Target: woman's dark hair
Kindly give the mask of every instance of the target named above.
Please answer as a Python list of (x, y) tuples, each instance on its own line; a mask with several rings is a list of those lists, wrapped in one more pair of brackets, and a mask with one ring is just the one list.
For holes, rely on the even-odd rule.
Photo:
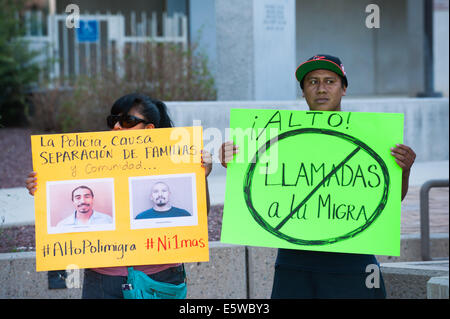
[(115, 101), (111, 109), (111, 115), (127, 114), (131, 109), (135, 109), (144, 116), (146, 120), (154, 124), (156, 128), (162, 128), (173, 127), (173, 124), (168, 114), (166, 105), (161, 101), (154, 99), (142, 94), (136, 93), (128, 94), (121, 97)]

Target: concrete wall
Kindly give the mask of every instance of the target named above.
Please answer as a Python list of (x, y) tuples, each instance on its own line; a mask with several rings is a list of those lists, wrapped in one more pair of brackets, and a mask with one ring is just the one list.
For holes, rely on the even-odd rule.
[(449, 276), (447, 275), (448, 276), (436, 277), (432, 277), (427, 283), (427, 299), (449, 299)]
[[(267, 99), (258, 96), (258, 81), (261, 77), (251, 70), (258, 57), (274, 60), (265, 65), (265, 72), (270, 72), (271, 68), (280, 69), (280, 76), (265, 82), (279, 91), (264, 90), (269, 99), (291, 100), (289, 91), (282, 93), (288, 85), (296, 84), (294, 75), (295, 67), (313, 55), (327, 53), (341, 57), (349, 77), (348, 96), (392, 95), (415, 96), (424, 91), (424, 19), (423, 0), (380, 0), (376, 2), (380, 13), (380, 28), (367, 28), (366, 19), (371, 13), (366, 12), (366, 7), (374, 2), (370, 0), (295, 0), (295, 25), (292, 34), (296, 36), (292, 43), (295, 47), (294, 65), (290, 71), (281, 71), (282, 67), (289, 64), (291, 47), (282, 41), (264, 41), (258, 46), (258, 39), (270, 36), (267, 30), (256, 27), (254, 23), (263, 18), (263, 11), (255, 10), (255, 5), (262, 3), (251, 0), (238, 1), (232, 0), (216, 0), (217, 56), (217, 87), (219, 100), (250, 100)], [(434, 18), (435, 89), (448, 96), (448, 1), (447, 8), (436, 10)], [(278, 54), (277, 50), (282, 46), (285, 53)], [(297, 96), (301, 96), (300, 88), (296, 86)], [(284, 35), (290, 34), (288, 27)]]
[(295, 9), (295, 0), (253, 0), (253, 31), (254, 37), (253, 42), (254, 52), (253, 59), (254, 67), (253, 71), (254, 81), (253, 100), (288, 100), (295, 99), (297, 84), (293, 74), (296, 67), (295, 50), (295, 26), (296, 22)]
[(189, 18), (188, 16), (190, 42), (195, 44), (198, 48), (198, 52), (207, 58), (209, 70), (215, 79), (217, 73), (217, 45), (216, 41), (217, 37), (216, 32), (215, 3), (214, 1), (206, 0), (189, 0)]
[(423, 31), (424, 19), (423, 0), (407, 0), (407, 15), (408, 19), (407, 24), (408, 28), (407, 35), (408, 41), (402, 41), (408, 51), (408, 59), (413, 60), (413, 65), (406, 71), (405, 76), (408, 83), (410, 96), (417, 96), (417, 92), (423, 92), (424, 88), (424, 78), (425, 74), (424, 65), (424, 29)]
[(249, 100), (253, 99), (253, 48), (251, 44), (253, 41), (253, 32), (252, 23), (253, 19), (252, 0), (215, 0), (216, 19), (217, 49), (217, 72), (216, 85), (218, 92), (217, 100)]
[[(391, 263), (381, 264), (381, 271), (386, 284), (386, 288), (387, 298), (398, 299), (427, 299), (428, 282), (433, 278), (436, 277), (440, 278), (447, 275), (447, 299), (448, 297), (448, 281), (449, 263), (447, 259), (446, 261), (414, 262), (410, 262), (406, 263), (402, 262), (398, 263)], [(444, 297), (444, 293), (441, 297), (431, 294), (429, 296), (435, 298)]]
[(65, 10), (68, 5), (73, 3), (78, 5), (80, 9), (80, 13), (82, 14), (86, 11), (90, 13), (101, 12), (99, 13), (105, 14), (109, 11), (110, 13), (115, 14), (119, 11), (127, 15), (132, 11), (138, 12), (142, 11), (146, 11), (147, 13), (155, 11), (160, 12), (164, 11), (165, 7), (165, 1), (156, 1), (134, 0), (128, 0), (125, 6), (123, 0), (79, 0), (75, 1), (69, 0), (56, 0), (56, 14), (65, 14)]
[[(252, 247), (224, 244), (217, 242), (210, 242), (210, 261), (202, 263), (189, 263), (185, 264), (188, 281), (188, 299), (239, 299), (243, 298), (258, 299), (270, 298), (272, 287), (277, 249), (271, 248)], [(47, 272), (35, 272), (35, 253), (30, 251), (25, 253), (16, 253), (0, 254), (0, 298), (81, 298), (81, 288), (61, 289), (48, 289)], [(421, 274), (416, 272), (415, 275), (422, 275), (421, 280), (411, 282), (407, 281), (409, 270), (403, 272), (398, 269), (402, 267), (395, 267), (398, 263), (413, 260), (420, 260), (420, 247), (416, 246), (420, 240), (418, 236), (402, 236), (401, 247), (401, 257), (393, 259), (377, 256), (380, 263), (390, 261), (381, 268), (390, 297), (405, 296), (400, 292), (405, 291), (404, 287), (410, 287), (409, 296), (422, 297), (424, 290), (426, 298), (427, 281), (431, 278), (430, 273)], [(448, 236), (431, 236), (432, 256), (448, 257)], [(447, 275), (439, 269), (439, 273), (431, 273), (440, 276), (448, 275), (448, 261), (447, 263)], [(82, 272), (80, 272), (79, 287), (82, 287)]]
[[(297, 65), (316, 54), (330, 54), (340, 57), (348, 75), (349, 83), (348, 94), (369, 95), (375, 93), (375, 65), (374, 36), (379, 30), (366, 28), (364, 23), (365, 19), (365, 8), (368, 2), (356, 0), (338, 0), (334, 1), (322, 0), (315, 1), (297, 0), (296, 13), (297, 17), (296, 36), (296, 53)], [(301, 96), (301, 91), (298, 87), (298, 96)]]
[[(414, 96), (423, 89), (423, 52), (422, 1), (412, 0), (399, 0), (395, 1), (385, 0), (376, 1), (380, 14), (380, 28), (367, 28), (366, 23), (366, 6), (375, 2), (368, 0), (319, 0), (315, 1), (297, 0), (296, 55), (298, 64), (316, 54), (330, 54), (338, 56), (342, 59), (349, 79), (348, 95), (376, 95), (397, 94)], [(300, 88), (297, 93), (300, 97)]]
[(434, 76), (435, 90), (442, 93), (445, 96), (449, 97), (449, 0), (444, 1), (440, 0), (443, 4), (439, 7), (435, 8), (433, 20), (434, 37), (433, 42), (434, 47), (433, 51), (434, 55)]
[(216, 85), (218, 92), (218, 100), (260, 100), (271, 99), (288, 100), (295, 99), (296, 91), (296, 81), (293, 75), (295, 70), (295, 0), (215, 0), (216, 29), (217, 39), (217, 68)]
[[(218, 242), (210, 242), (210, 261), (206, 263), (189, 263), (185, 265), (188, 282), (188, 293), (187, 298), (192, 299), (220, 298), (238, 299), (247, 298), (246, 251), (245, 246), (237, 246), (222, 244)], [(7, 298), (48, 299), (81, 299), (81, 289), (83, 281), (83, 271), (78, 272), (79, 276), (72, 281), (79, 283), (68, 289), (48, 289), (47, 272), (35, 272), (35, 252), (25, 252), (23, 253), (14, 253), (0, 254), (0, 299)]]
[[(126, 6), (119, 0), (98, 0), (94, 1), (78, 0), (81, 11), (107, 13), (120, 11), (125, 14), (130, 11), (182, 11), (189, 14), (190, 39), (199, 42), (199, 50), (208, 55), (212, 72), (215, 76), (219, 100), (293, 99), (301, 94), (294, 77), (295, 67), (307, 58), (318, 53), (330, 53), (341, 57), (349, 76), (348, 96), (397, 94), (407, 96), (415, 96), (424, 90), (423, 0), (380, 0), (376, 2), (380, 9), (380, 28), (367, 28), (365, 21), (369, 14), (365, 10), (367, 5), (372, 4), (371, 0), (229, 0), (172, 0), (148, 1), (136, 0), (128, 1)], [(435, 89), (448, 97), (448, 1), (440, 0), (441, 5), (435, 9), (434, 23)], [(267, 4), (286, 5), (284, 21), (286, 29), (277, 36), (265, 28), (266, 11), (257, 9)], [(63, 13), (70, 0), (56, 1), (58, 13)], [(258, 21), (263, 22), (262, 27), (258, 27)], [(203, 29), (199, 38), (198, 29)]]
[[(315, 54), (326, 53), (341, 57), (349, 77), (348, 95), (368, 95), (387, 94), (414, 95), (423, 89), (423, 63), (422, 10), (421, 1), (400, 0), (396, 1), (383, 0), (376, 2), (380, 9), (380, 28), (367, 28), (365, 21), (368, 14), (365, 10), (367, 5), (373, 2), (369, 0), (320, 0), (314, 1), (296, 0), (294, 5), (295, 25), (290, 26), (291, 17), (287, 16), (285, 30), (276, 38), (266, 41), (271, 32), (262, 27), (258, 27), (258, 21), (264, 20), (265, 10), (257, 8), (265, 5), (262, 1), (248, 0), (240, 1), (216, 0), (217, 60), (217, 78), (218, 100), (249, 100), (268, 99), (287, 100), (292, 99), (290, 90), (285, 89), (294, 85), (297, 96), (302, 96), (294, 76), (296, 66)], [(264, 75), (274, 70), (276, 75), (266, 79)], [(282, 40), (283, 36), (290, 39), (292, 34), (292, 43)], [(269, 89), (259, 82), (261, 78)], [(294, 49), (294, 57), (290, 55)]]

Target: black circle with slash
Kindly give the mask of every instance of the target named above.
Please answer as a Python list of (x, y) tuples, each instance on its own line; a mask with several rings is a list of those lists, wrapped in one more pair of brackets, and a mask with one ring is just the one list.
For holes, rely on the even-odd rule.
[[(386, 165), (382, 158), (371, 148), (366, 144), (356, 138), (346, 134), (332, 130), (312, 128), (304, 128), (286, 132), (266, 142), (257, 152), (247, 168), (243, 186), (244, 196), (246, 204), (252, 216), (259, 225), (264, 229), (279, 238), (298, 245), (307, 245), (311, 246), (316, 245), (327, 245), (339, 242), (356, 236), (369, 227), (381, 214), (386, 205), (389, 191), (389, 173)], [(344, 139), (357, 147), (319, 183), (300, 203), (296, 208), (275, 227), (268, 224), (253, 206), (251, 189), (253, 177), (260, 155), (269, 150), (271, 146), (280, 141), (301, 134), (320, 134), (332, 136)], [(361, 226), (345, 234), (335, 237), (313, 240), (309, 240), (293, 237), (285, 234), (280, 230), (283, 226), (311, 197), (323, 184), (345, 164), (357, 153), (362, 150), (367, 153), (380, 165), (384, 179), (383, 191), (380, 201), (368, 220)]]

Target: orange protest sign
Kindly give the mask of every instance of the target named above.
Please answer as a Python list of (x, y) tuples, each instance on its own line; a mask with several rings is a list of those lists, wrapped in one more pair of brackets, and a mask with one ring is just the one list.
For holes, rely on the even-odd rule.
[(33, 160), (33, 169), (37, 172), (38, 188), (35, 194), (36, 258), (37, 271), (65, 269), (69, 266), (85, 268), (209, 261), (208, 242), (205, 174), (201, 165), (202, 127), (183, 127), (177, 128), (41, 135), (31, 136)]

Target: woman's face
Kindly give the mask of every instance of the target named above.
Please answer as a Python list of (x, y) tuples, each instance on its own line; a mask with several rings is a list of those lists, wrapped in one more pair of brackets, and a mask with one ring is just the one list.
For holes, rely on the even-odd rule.
[[(112, 129), (113, 130), (127, 130), (146, 129), (150, 129), (154, 128), (154, 124), (152, 123), (147, 124), (142, 122), (139, 123), (132, 127), (127, 128), (121, 126), (120, 121), (117, 121)], [(139, 119), (145, 120), (145, 118), (136, 108), (132, 108), (127, 114), (135, 117)]]

